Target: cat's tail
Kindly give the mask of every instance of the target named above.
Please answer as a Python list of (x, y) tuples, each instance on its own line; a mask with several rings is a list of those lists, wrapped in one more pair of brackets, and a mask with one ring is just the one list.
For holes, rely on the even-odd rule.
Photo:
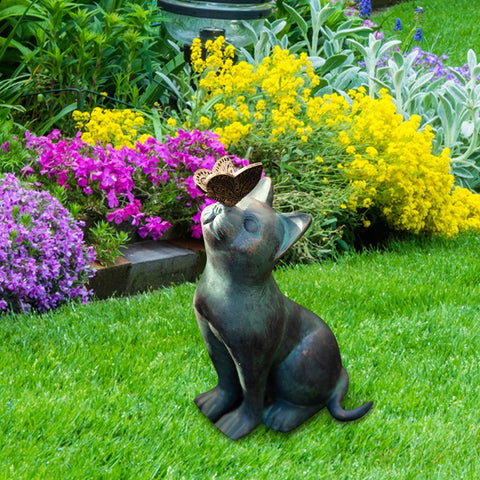
[(349, 378), (346, 370), (342, 367), (341, 375), (336, 388), (334, 392), (328, 401), (326, 406), (331, 415), (336, 419), (340, 421), (350, 421), (358, 419), (364, 416), (371, 408), (373, 404), (371, 401), (363, 405), (352, 410), (344, 410), (341, 403), (347, 391), (349, 382)]

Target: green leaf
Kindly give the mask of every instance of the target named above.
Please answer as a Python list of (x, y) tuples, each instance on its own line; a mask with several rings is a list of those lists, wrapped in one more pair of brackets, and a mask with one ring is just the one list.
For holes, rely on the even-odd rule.
[(365, 60), (368, 55), (366, 47), (359, 42), (353, 39), (347, 39), (347, 43), (348, 43), (354, 46), (359, 50), (361, 54), (364, 58)]
[(300, 173), (298, 169), (297, 169), (292, 165), (288, 163), (282, 163), (283, 170), (294, 174), (296, 175), (300, 175)]
[(344, 251), (349, 251), (350, 249), (349, 245), (342, 239), (337, 239), (337, 243), (340, 248)]
[[(17, 17), (19, 16), (23, 18), (28, 12), (35, 2), (28, 2), (28, 6), (22, 5), (14, 5), (6, 8), (2, 8), (0, 12), (0, 20), (7, 19), (13, 17)], [(33, 11), (30, 15), (34, 16), (38, 18), (42, 18), (42, 16), (34, 12)]]
[(139, 99), (138, 104), (141, 106), (145, 105), (150, 106), (160, 97), (161, 92), (165, 90), (165, 87), (159, 83), (153, 81), (149, 85), (146, 90), (143, 94)]
[(322, 75), (327, 72), (329, 72), (336, 69), (344, 64), (348, 57), (348, 55), (342, 54), (339, 54), (328, 57), (325, 62), (320, 68), (319, 70), (319, 74)]
[(328, 4), (326, 4), (320, 11), (318, 17), (318, 23), (319, 25), (323, 25), (335, 12), (336, 14), (336, 7), (332, 6), (328, 6)]
[(340, 73), (340, 74), (335, 77), (335, 88), (345, 90), (351, 87), (355, 88), (355, 85), (359, 78), (359, 71), (358, 67), (352, 67)]
[(386, 90), (390, 91), (390, 87), (386, 83), (381, 80), (377, 78), (373, 78), (373, 81), (378, 85), (383, 88), (388, 89)]
[(43, 123), (42, 127), (38, 133), (40, 135), (44, 135), (51, 130), (52, 126), (59, 120), (64, 117), (68, 115), (72, 112), (77, 109), (77, 102), (68, 105), (61, 110), (58, 114), (51, 118), (44, 124)]
[(462, 122), (461, 127), (461, 131), (463, 136), (467, 138), (470, 138), (475, 130), (473, 121), (469, 120), (466, 120)]
[(460, 177), (466, 179), (470, 178), (474, 178), (471, 172), (465, 168), (457, 167), (453, 170), (455, 170), (455, 175), (456, 177)]
[(317, 74), (322, 74), (318, 71), (322, 69), (323, 65), (325, 65), (326, 61), (325, 59), (319, 56), (310, 56), (312, 57), (308, 57), (308, 59), (312, 65), (312, 66), (316, 71)]
[(325, 41), (323, 45), (323, 48), (325, 56), (328, 57), (332, 56), (334, 50), (330, 41)]
[(472, 72), (473, 72), (474, 67), (478, 65), (477, 58), (475, 52), (471, 49), (470, 48), (467, 54), (467, 62), (471, 73)]
[[(0, 53), (0, 60), (2, 57), (2, 52), (5, 52), (6, 50), (9, 46), (18, 50), (22, 57), (23, 56), (33, 53), (32, 52), (32, 50), (25, 46), (20, 42), (14, 39), (6, 39), (2, 37), (0, 37), (0, 47), (2, 47)], [(15, 52), (15, 55), (18, 55), (18, 52)]]
[(393, 81), (395, 89), (396, 90), (400, 90), (401, 86), (402, 86), (402, 82), (404, 74), (404, 71), (402, 67), (401, 69), (397, 70), (394, 75), (393, 77)]
[(182, 96), (180, 91), (178, 88), (172, 81), (168, 76), (159, 71), (155, 72), (163, 81), (173, 94), (174, 93), (179, 99)]
[(309, 38), (308, 37), (308, 24), (303, 18), (294, 8), (289, 5), (284, 3), (284, 7), (287, 11), (288, 13), (293, 19), (300, 29), (305, 39)]
[(355, 34), (366, 34), (372, 31), (371, 30), (371, 29), (367, 27), (355, 27), (347, 29), (335, 31), (334, 38), (337, 39), (348, 37), (349, 37)]
[[(24, 10), (20, 17), (13, 28), (9, 34), (2, 47), (0, 50), (0, 60), (2, 59), (7, 49), (15, 34), (17, 29), (20, 25), (23, 22), (24, 18), (34, 3), (35, 2), (31, 2), (26, 9), (25, 7)], [(11, 7), (14, 8), (16, 7)]]

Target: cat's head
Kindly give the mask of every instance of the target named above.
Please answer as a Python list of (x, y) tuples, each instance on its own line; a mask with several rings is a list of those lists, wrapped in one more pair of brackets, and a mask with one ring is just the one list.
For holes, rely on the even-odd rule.
[(237, 276), (243, 272), (253, 277), (263, 276), (271, 271), (275, 263), (288, 248), (304, 234), (312, 220), (310, 215), (300, 213), (278, 214), (272, 209), (273, 193), (273, 187), (270, 178), (264, 177), (250, 194), (245, 197), (233, 207), (228, 207), (220, 203), (216, 203), (206, 207), (202, 214), (202, 226), (208, 259), (216, 267), (236, 271)]

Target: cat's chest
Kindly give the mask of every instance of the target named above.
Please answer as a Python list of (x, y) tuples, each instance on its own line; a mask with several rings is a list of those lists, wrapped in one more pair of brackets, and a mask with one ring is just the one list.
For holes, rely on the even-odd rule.
[(197, 287), (194, 299), (195, 310), (219, 332), (228, 331), (248, 330), (258, 324), (259, 320), (265, 321), (281, 310), (279, 303), (281, 300), (278, 290), (268, 285), (245, 286), (230, 284), (226, 281), (213, 280), (203, 277)]
[(196, 311), (208, 322), (217, 329), (221, 329), (223, 324), (232, 323), (234, 317), (238, 316), (238, 313), (244, 309), (243, 300), (233, 288), (229, 288), (228, 284), (222, 284), (214, 282), (200, 282), (197, 288), (194, 299), (194, 306)]

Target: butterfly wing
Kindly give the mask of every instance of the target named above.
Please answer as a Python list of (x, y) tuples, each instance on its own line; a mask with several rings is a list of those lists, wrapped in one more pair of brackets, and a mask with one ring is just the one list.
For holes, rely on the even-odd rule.
[(262, 163), (251, 164), (237, 171), (231, 160), (228, 156), (224, 156), (217, 161), (212, 171), (201, 169), (197, 170), (194, 176), (194, 181), (197, 187), (210, 198), (229, 206), (233, 206), (249, 193), (251, 192), (261, 178), (262, 170)]
[(224, 156), (217, 160), (212, 170), (213, 175), (214, 174), (228, 174), (233, 175), (236, 173), (236, 169), (234, 165), (229, 156)]
[(207, 179), (211, 174), (212, 176), (212, 172), (206, 169), (199, 169), (195, 172), (194, 177), (194, 182), (198, 189), (202, 191), (203, 193), (207, 193)]
[(236, 194), (235, 194), (238, 198), (237, 202), (239, 201), (251, 192), (260, 180), (262, 172), (262, 163), (254, 163), (243, 168), (236, 172), (234, 176), (235, 180), (236, 190)]
[(233, 176), (226, 174), (216, 174), (209, 177), (207, 183), (207, 191), (206, 193), (208, 197), (224, 204), (227, 206), (234, 206), (238, 201), (237, 197), (236, 180)]

